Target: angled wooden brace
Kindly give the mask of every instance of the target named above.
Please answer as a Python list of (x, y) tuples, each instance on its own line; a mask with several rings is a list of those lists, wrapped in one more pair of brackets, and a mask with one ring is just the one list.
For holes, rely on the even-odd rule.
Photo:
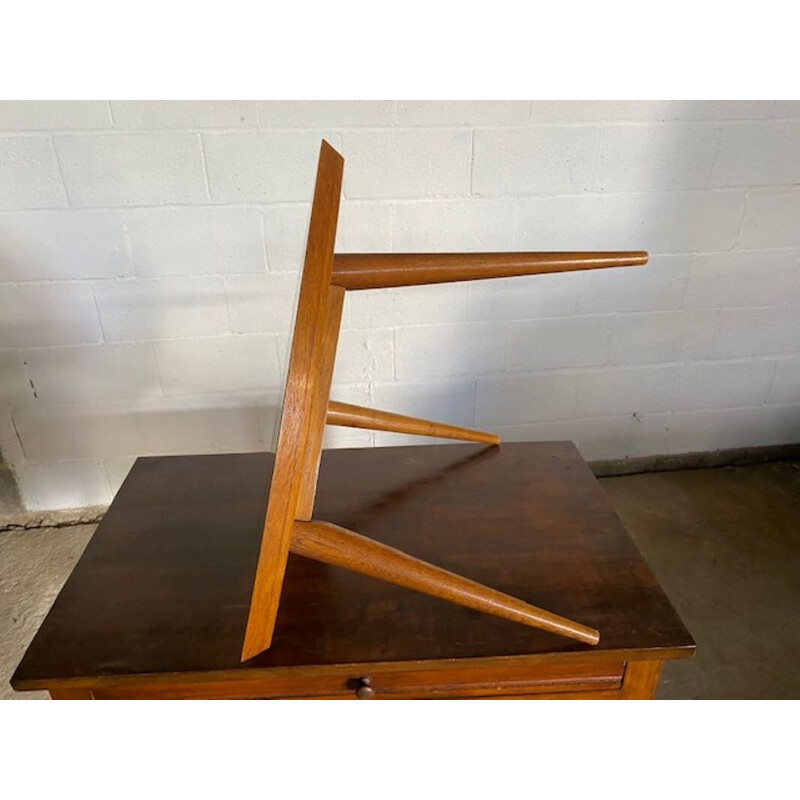
[(324, 427), (329, 424), (457, 439), (495, 445), (500, 441), (497, 435), (336, 402), (329, 397), (345, 291), (416, 285), (646, 264), (648, 255), (643, 252), (447, 254), (367, 254), (333, 255), (342, 182), (343, 158), (326, 142), (322, 141), (275, 460), (242, 655), (243, 661), (257, 655), (271, 645), (289, 549), (297, 554), (356, 571), (474, 609), (595, 645), (600, 637), (596, 630), (526, 603), (334, 525), (312, 519)]

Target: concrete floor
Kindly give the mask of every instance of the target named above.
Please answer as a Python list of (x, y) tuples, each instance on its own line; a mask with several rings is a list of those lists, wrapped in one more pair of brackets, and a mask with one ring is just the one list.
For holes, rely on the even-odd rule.
[[(699, 649), (693, 660), (668, 663), (657, 696), (662, 699), (693, 698), (800, 698), (800, 578), (800, 464), (787, 462), (744, 467), (653, 473), (602, 479), (603, 487), (696, 640)], [(46, 692), (14, 693), (7, 682), (27, 645), (90, 538), (95, 525), (0, 532), (0, 699), (47, 698)]]

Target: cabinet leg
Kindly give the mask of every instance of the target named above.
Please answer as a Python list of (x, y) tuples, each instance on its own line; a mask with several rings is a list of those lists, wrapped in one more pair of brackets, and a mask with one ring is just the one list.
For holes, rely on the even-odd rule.
[(663, 663), (659, 660), (647, 660), (643, 661), (629, 661), (626, 667), (621, 696), (625, 699), (653, 699), (657, 688)]

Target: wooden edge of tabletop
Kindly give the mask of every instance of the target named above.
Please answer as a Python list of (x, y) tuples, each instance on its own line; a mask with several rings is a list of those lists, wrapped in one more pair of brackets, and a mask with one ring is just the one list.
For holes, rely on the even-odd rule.
[(212, 683), (235, 680), (244, 683), (257, 683), (266, 679), (315, 677), (320, 675), (345, 677), (354, 674), (411, 671), (423, 668), (427, 670), (447, 670), (455, 668), (465, 668), (517, 666), (540, 666), (592, 664), (605, 661), (661, 661), (693, 658), (696, 648), (696, 644), (682, 646), (631, 650), (578, 651), (570, 653), (550, 653), (456, 659), (417, 660), (386, 662), (359, 662), (324, 665), (309, 665), (166, 673), (144, 673), (125, 675), (86, 676), (66, 678), (12, 678), (10, 684), (16, 691), (47, 690), (54, 688), (95, 688), (139, 684), (158, 685), (188, 683)]

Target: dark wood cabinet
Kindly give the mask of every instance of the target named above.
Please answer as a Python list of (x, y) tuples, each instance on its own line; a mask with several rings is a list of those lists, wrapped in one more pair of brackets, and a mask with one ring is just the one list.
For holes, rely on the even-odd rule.
[(240, 658), (272, 464), (269, 453), (139, 458), (14, 675), (12, 685), (19, 690), (46, 688), (54, 698), (320, 698), (345, 699), (480, 698), (632, 699), (653, 697), (664, 660), (692, 656), (694, 642), (572, 443), (554, 442), (335, 450), (324, 452), (316, 505), (321, 517), (601, 631), (596, 647), (514, 623), (294, 554), (289, 559), (272, 648), (242, 664)]

